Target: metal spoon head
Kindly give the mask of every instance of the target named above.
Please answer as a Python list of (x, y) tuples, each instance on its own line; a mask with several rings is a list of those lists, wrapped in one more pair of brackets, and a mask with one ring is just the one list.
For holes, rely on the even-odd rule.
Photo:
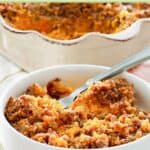
[(81, 93), (87, 89), (89, 85), (85, 84), (82, 85), (82, 86), (76, 89), (73, 93), (66, 97), (60, 99), (59, 101), (64, 108), (65, 108), (71, 105), (76, 97)]
[(66, 108), (71, 105), (74, 99), (74, 97), (71, 97), (70, 95), (66, 97), (60, 99), (59, 102), (63, 107), (64, 108)]

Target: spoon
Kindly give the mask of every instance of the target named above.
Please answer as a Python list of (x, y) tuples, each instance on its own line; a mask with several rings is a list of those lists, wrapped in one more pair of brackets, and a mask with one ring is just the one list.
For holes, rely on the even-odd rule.
[(122, 62), (118, 64), (113, 66), (112, 68), (107, 71), (103, 72), (99, 74), (94, 77), (91, 78), (85, 82), (82, 86), (78, 88), (72, 93), (68, 96), (60, 99), (59, 101), (62, 105), (65, 108), (72, 104), (72, 103), (77, 96), (88, 88), (90, 84), (94, 84), (96, 82), (101, 80), (105, 80), (109, 78), (113, 77), (117, 75), (134, 66), (135, 66), (148, 59), (150, 59), (150, 47), (149, 47), (147, 48), (146, 48), (135, 54), (122, 61)]

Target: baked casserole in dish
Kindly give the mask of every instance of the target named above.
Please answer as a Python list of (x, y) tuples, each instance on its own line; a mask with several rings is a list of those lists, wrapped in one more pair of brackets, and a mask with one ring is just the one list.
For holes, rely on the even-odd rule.
[(7, 22), (9, 24), (13, 27), (20, 30), (35, 30), (47, 36), (55, 39), (64, 40), (69, 40), (74, 39), (80, 37), (85, 34), (91, 32), (97, 32), (109, 34), (120, 32), (128, 27), (136, 21), (141, 18), (146, 18), (150, 17), (150, 3), (5, 3), (0, 5), (0, 10), (1, 14)]
[(119, 62), (134, 53), (146, 47), (150, 46), (150, 33), (150, 24), (149, 12), (150, 10), (149, 3), (0, 3), (0, 10), (1, 14), (0, 19), (0, 52), (5, 56), (18, 65), (28, 71), (31, 71), (40, 68), (62, 64), (94, 64), (98, 65), (111, 66)]

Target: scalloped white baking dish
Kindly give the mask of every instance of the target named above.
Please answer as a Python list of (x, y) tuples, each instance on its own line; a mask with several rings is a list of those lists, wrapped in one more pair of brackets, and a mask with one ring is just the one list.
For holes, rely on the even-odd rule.
[(112, 34), (104, 34), (96, 32), (92, 32), (84, 35), (76, 39), (70, 40), (61, 40), (53, 39), (43, 35), (37, 31), (31, 30), (27, 30), (25, 31), (16, 29), (7, 24), (4, 19), (0, 16), (0, 52), (6, 56), (10, 59), (15, 63), (22, 67), (26, 70), (29, 71), (44, 67), (61, 64), (95, 64), (100, 65), (111, 66), (117, 63), (122, 60), (122, 59), (143, 48), (143, 47), (150, 46), (150, 18), (139, 19), (134, 23), (126, 29), (118, 33)]

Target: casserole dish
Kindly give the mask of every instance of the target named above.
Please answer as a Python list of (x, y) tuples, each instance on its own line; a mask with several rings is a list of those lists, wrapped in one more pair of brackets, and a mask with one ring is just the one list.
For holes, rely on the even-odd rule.
[[(77, 87), (90, 77), (97, 74), (102, 71), (104, 71), (109, 68), (100, 66), (88, 65), (66, 65), (62, 66), (57, 66), (49, 68), (48, 68), (34, 72), (25, 76), (19, 80), (12, 83), (7, 88), (3, 93), (1, 97), (2, 101), (0, 107), (0, 114), (1, 122), (0, 127), (3, 145), (5, 150), (16, 150), (20, 149), (24, 150), (29, 149), (37, 150), (60, 149), (65, 149), (67, 150), (67, 148), (60, 148), (52, 146), (50, 146), (36, 142), (24, 136), (18, 132), (12, 127), (10, 125), (6, 119), (4, 115), (4, 110), (9, 97), (12, 96), (17, 96), (24, 92), (25, 89), (31, 84), (36, 82), (42, 85), (46, 84), (48, 80), (51, 80), (57, 77), (61, 78), (65, 83), (68, 83), (74, 87)], [(128, 81), (133, 83), (135, 87), (136, 91), (136, 95), (138, 99), (141, 104), (145, 104), (144, 108), (148, 110), (149, 112), (150, 108), (149, 97), (149, 93), (150, 87), (148, 83), (128, 73), (123, 73), (122, 76), (126, 78)], [(139, 139), (130, 143), (112, 147), (108, 148), (103, 148), (102, 150), (108, 149), (109, 150), (122, 150), (135, 149), (140, 150), (143, 148), (147, 149), (145, 148), (149, 147), (149, 140), (150, 136), (149, 134)], [(142, 99), (143, 101), (140, 100)], [(4, 140), (7, 139), (6, 141)]]
[[(149, 26), (150, 18), (143, 18), (139, 19), (124, 30), (118, 33), (108, 34), (96, 32), (90, 32), (83, 35), (77, 38), (68, 40), (61, 40), (52, 38), (44, 35), (34, 30), (21, 30), (14, 28), (7, 23), (2, 16), (0, 19), (1, 24), (0, 26), (1, 32), (0, 36), (1, 40), (1, 52), (5, 55), (11, 59), (16, 63), (20, 65), (27, 70), (32, 70), (46, 66), (60, 64), (70, 64), (79, 63), (94, 64), (98, 64), (110, 66), (118, 62), (122, 59), (139, 50), (144, 47), (148, 46), (150, 43), (148, 39), (150, 38), (148, 34), (147, 34), (150, 30)], [(106, 51), (110, 51), (107, 54)]]

